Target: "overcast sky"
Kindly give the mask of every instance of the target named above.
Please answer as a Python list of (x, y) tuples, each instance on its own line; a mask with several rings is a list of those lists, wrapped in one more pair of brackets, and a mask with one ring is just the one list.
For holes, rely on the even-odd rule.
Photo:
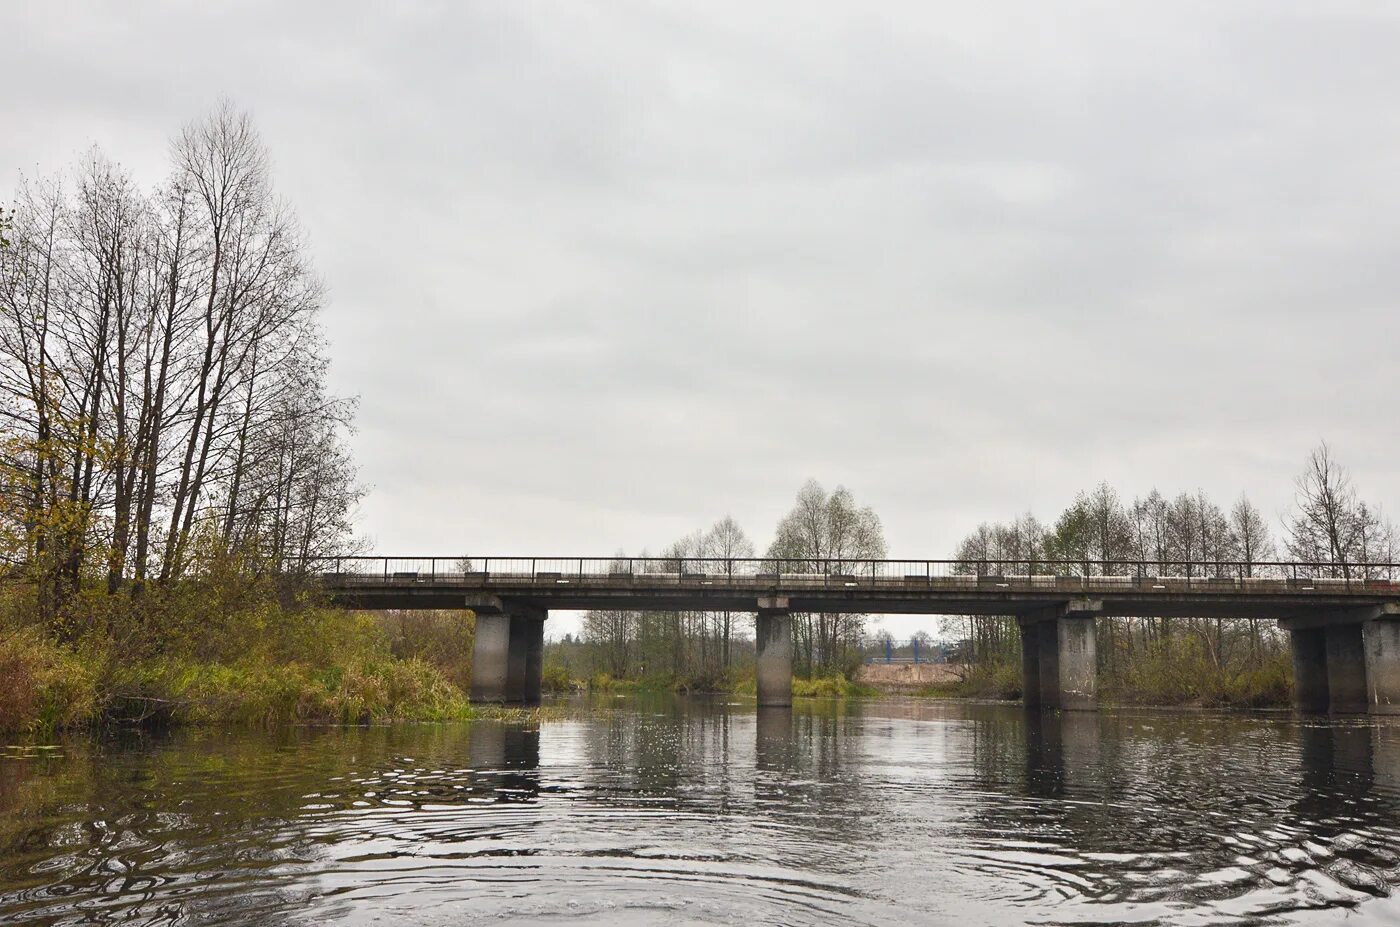
[(882, 516), (893, 556), (942, 557), (975, 524), (1029, 510), (1050, 519), (1080, 490), (1104, 478), (1126, 493), (1204, 489), (1226, 503), (1247, 489), (1277, 526), (1308, 448), (1325, 436), (1369, 499), (1400, 507), (1400, 443), (1396, 413), (1400, 313), (1400, 6), (1392, 2), (1023, 3), (695, 3), (337, 3), (6, 3), (0, 6), (0, 202), (20, 176), (63, 168), (94, 142), (150, 184), (165, 176), (168, 137), (225, 95), (254, 114), (274, 158), (276, 188), (299, 212), (330, 294), (324, 315), (338, 390), (362, 399), (354, 452), (368, 486), (360, 525), (381, 552), (595, 554), (652, 549), (731, 512), (763, 547), (804, 479), (844, 484)]

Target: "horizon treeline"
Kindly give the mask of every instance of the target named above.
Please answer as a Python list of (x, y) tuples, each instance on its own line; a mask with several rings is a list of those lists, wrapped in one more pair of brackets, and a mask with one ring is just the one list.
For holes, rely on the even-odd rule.
[[(579, 643), (553, 647), (557, 655), (568, 658), (570, 673), (586, 677), (601, 673), (618, 678), (663, 675), (707, 686), (729, 678), (752, 662), (752, 614), (725, 611), (665, 613), (596, 610), (585, 613)], [(841, 486), (830, 492), (811, 479), (798, 492), (793, 508), (777, 523), (774, 539), (762, 558), (807, 561), (861, 562), (886, 556), (886, 547), (880, 520), (871, 508), (858, 506), (849, 490)], [(850, 662), (865, 632), (866, 615), (814, 614), (793, 615), (794, 661), (799, 674), (854, 670)], [(754, 559), (755, 545), (732, 517), (725, 516), (707, 530), (698, 530), (662, 548), (655, 558), (674, 562), (677, 572), (688, 558)]]
[(1303, 473), (1295, 480), (1294, 511), (1283, 519), (1281, 535), (1276, 539), (1267, 521), (1245, 493), (1226, 509), (1201, 491), (1183, 492), (1169, 499), (1156, 489), (1127, 503), (1116, 489), (1105, 482), (1086, 492), (1081, 492), (1051, 525), (1043, 524), (1030, 512), (1007, 522), (982, 523), (958, 544), (954, 559), (971, 561), (1054, 562), (1092, 574), (1136, 563), (1149, 563), (1186, 572), (1188, 565), (1226, 564), (1243, 567), (1244, 576), (1260, 575), (1264, 565), (1281, 562), (1314, 565), (1320, 575), (1362, 579), (1372, 566), (1395, 564), (1400, 536), (1378, 506), (1361, 499), (1347, 472), (1324, 442), (1310, 453)]
[[(1278, 576), (1277, 563), (1308, 564), (1310, 575), (1349, 579), (1400, 578), (1394, 571), (1399, 544), (1396, 527), (1358, 493), (1349, 475), (1324, 442), (1311, 452), (1295, 486), (1293, 511), (1283, 517), (1277, 536), (1246, 494), (1225, 508), (1200, 490), (1168, 498), (1155, 489), (1128, 502), (1107, 482), (1081, 494), (1049, 525), (1028, 514), (1003, 523), (982, 523), (958, 544), (955, 557), (972, 561), (1054, 561), (1072, 573), (1094, 576), (1147, 562), (1167, 576), (1205, 571), (1229, 577)], [(1253, 704), (1285, 704), (1292, 677), (1286, 636), (1272, 623), (1258, 620), (1179, 617), (1175, 618), (1121, 618), (1096, 623), (1099, 667), (1104, 688), (1119, 700)], [(1020, 635), (1015, 616), (953, 616), (943, 621), (943, 631), (964, 642), (969, 688), (991, 694), (1020, 694)]]
[[(1168, 496), (1156, 489), (1128, 501), (1106, 482), (1081, 493), (1050, 523), (1028, 513), (1006, 522), (984, 522), (966, 536), (950, 555), (968, 572), (1008, 564), (1052, 564), (1065, 573), (1094, 575), (1140, 563), (1154, 564), (1164, 576), (1206, 570), (1244, 576), (1267, 576), (1278, 562), (1315, 564), (1312, 574), (1354, 578), (1389, 573), (1400, 549), (1395, 528), (1378, 507), (1362, 498), (1325, 443), (1309, 454), (1303, 473), (1295, 480), (1294, 507), (1275, 530), (1246, 494), (1223, 506), (1200, 490)], [(568, 640), (570, 671), (581, 676), (603, 673), (621, 678), (658, 674), (704, 682), (721, 679), (752, 659), (752, 615), (727, 612), (670, 614), (608, 610), (586, 613), (578, 641)], [(1100, 623), (1101, 662), (1110, 675), (1144, 671), (1141, 657), (1150, 653), (1155, 668), (1176, 655), (1187, 668), (1199, 657), (1222, 688), (1232, 679), (1268, 669), (1270, 686), (1277, 690), (1284, 643), (1276, 630), (1257, 621), (1178, 619), (1126, 619)], [(855, 565), (887, 555), (880, 518), (842, 486), (829, 493), (810, 480), (776, 527), (774, 541), (760, 557), (802, 562), (828, 560)], [(855, 672), (864, 646), (883, 635), (868, 633), (868, 615), (795, 614), (793, 625), (795, 662), (799, 673)], [(1019, 686), (1019, 633), (1014, 617), (951, 616), (942, 621), (943, 632), (966, 643), (964, 656), (985, 687), (1004, 692)], [(655, 554), (679, 572), (683, 558), (754, 558), (755, 547), (732, 517), (725, 517), (707, 532), (697, 530)], [(1171, 673), (1180, 685), (1198, 668)]]
[(51, 619), (80, 588), (96, 585), (111, 594), (180, 578), (200, 556), (232, 555), (253, 571), (291, 557), (347, 552), (359, 489), (345, 441), (355, 402), (328, 392), (326, 351), (318, 321), (324, 295), (294, 213), (273, 191), (268, 154), (249, 117), (225, 102), (171, 139), (169, 177), (150, 189), (95, 147), (70, 170), (20, 183), (7, 216), (0, 256), (0, 558), (38, 584), (39, 612)]

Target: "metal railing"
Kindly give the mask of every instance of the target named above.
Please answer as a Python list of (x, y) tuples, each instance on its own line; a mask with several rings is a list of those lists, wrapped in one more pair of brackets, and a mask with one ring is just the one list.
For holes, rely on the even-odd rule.
[(491, 584), (519, 582), (654, 585), (738, 585), (762, 587), (917, 587), (922, 585), (990, 590), (1002, 589), (1135, 588), (1151, 591), (1217, 588), (1242, 589), (1280, 587), (1305, 591), (1345, 589), (1400, 593), (1400, 563), (1332, 563), (1171, 560), (933, 560), (655, 557), (343, 556), (289, 561), (284, 570), (297, 575), (318, 574), (329, 583), (410, 583)]
[(863, 662), (869, 664), (933, 664), (950, 662), (950, 656), (956, 655), (957, 645), (930, 639), (912, 638), (903, 640), (887, 637), (864, 640), (858, 646)]

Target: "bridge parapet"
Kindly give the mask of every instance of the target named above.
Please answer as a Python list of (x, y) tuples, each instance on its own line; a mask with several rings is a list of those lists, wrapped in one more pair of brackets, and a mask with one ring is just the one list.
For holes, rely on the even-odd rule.
[(898, 582), (904, 584), (937, 581), (989, 585), (1060, 585), (1068, 581), (1164, 588), (1222, 583), (1266, 586), (1284, 583), (1293, 588), (1326, 587), (1400, 589), (1400, 564), (1215, 561), (928, 560), (881, 560), (758, 558), (443, 557), (348, 556), (298, 560), (287, 563), (287, 571), (405, 582), (497, 582), (524, 578), (534, 582), (572, 583), (585, 580), (655, 584), (667, 582), (705, 584), (746, 582), (756, 584), (804, 583), (830, 585)]
[(1315, 606), (1400, 601), (1400, 566), (1282, 563), (1214, 563), (1019, 561), (829, 561), (630, 558), (339, 558), (305, 564), (339, 603), (366, 608), (461, 608), (471, 594), (487, 593), (530, 601), (538, 607), (574, 609), (606, 608), (648, 610), (756, 610), (758, 596), (786, 595), (794, 599), (793, 611), (955, 614), (1018, 614), (1088, 595), (1104, 599), (1104, 616), (1286, 617)]

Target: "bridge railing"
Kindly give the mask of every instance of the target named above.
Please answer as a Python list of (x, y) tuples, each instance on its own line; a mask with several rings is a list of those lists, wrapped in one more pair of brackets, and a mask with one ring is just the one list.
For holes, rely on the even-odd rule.
[(911, 664), (948, 663), (959, 654), (959, 645), (937, 640), (916, 637), (905, 639), (897, 639), (890, 637), (873, 637), (859, 641), (858, 649), (863, 662), (869, 664)]
[(623, 583), (721, 585), (856, 587), (874, 584), (908, 586), (931, 584), (987, 589), (1064, 588), (1067, 583), (1097, 588), (1122, 586), (1155, 591), (1227, 585), (1232, 588), (1279, 586), (1305, 591), (1340, 588), (1392, 591), (1400, 586), (1400, 564), (1158, 560), (1024, 560), (996, 559), (933, 560), (662, 557), (603, 557), (348, 556), (316, 558), (288, 562), (287, 573), (320, 575), (334, 582), (413, 583)]

